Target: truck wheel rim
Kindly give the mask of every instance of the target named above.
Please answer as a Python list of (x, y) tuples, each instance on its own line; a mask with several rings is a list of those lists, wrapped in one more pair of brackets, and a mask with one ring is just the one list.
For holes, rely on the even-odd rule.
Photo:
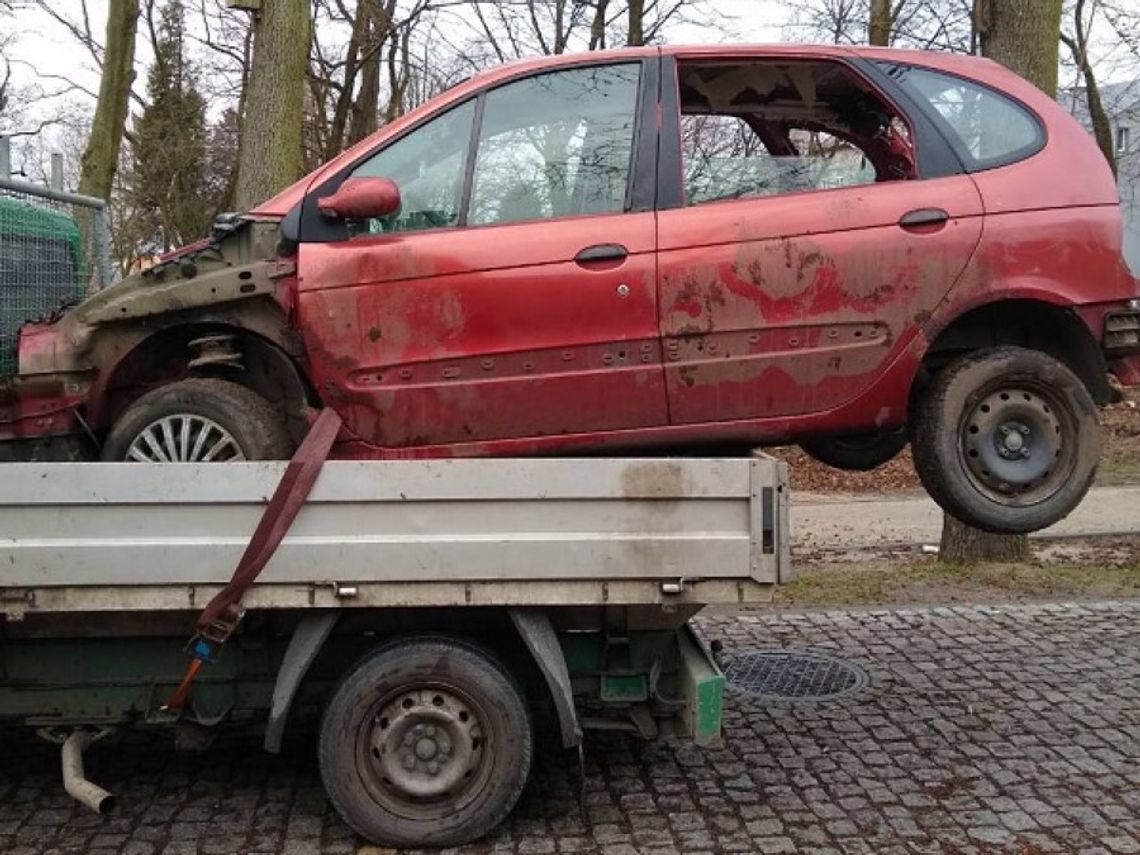
[(231, 433), (214, 420), (195, 414), (176, 414), (157, 419), (142, 430), (131, 443), (125, 456), (127, 460), (141, 462), (215, 462), (244, 460), (245, 456), (240, 446)]
[(409, 819), (428, 820), (452, 814), (477, 795), (489, 779), (493, 764), (493, 749), (487, 744), (490, 736), (478, 704), (452, 687), (439, 685), (391, 693), (374, 708), (358, 752), (358, 767), (362, 779), (375, 799), (392, 812)]
[(1053, 495), (1067, 479), (1072, 466), (1075, 438), (1069, 429), (1066, 410), (1053, 394), (1043, 389), (1021, 385), (1001, 387), (982, 395), (967, 413), (961, 428), (961, 447), (969, 478), (982, 493), (1003, 504), (1028, 505), (1042, 501)]

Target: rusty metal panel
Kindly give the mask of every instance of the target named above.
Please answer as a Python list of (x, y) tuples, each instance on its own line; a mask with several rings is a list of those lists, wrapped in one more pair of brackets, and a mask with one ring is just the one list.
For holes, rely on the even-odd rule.
[[(781, 464), (761, 455), (751, 459), (460, 460), (328, 463), (288, 537), (264, 572), (257, 588), (278, 592), (276, 602), (315, 605), (319, 595), (333, 605), (394, 604), (388, 595), (398, 589), (407, 604), (523, 604), (610, 601), (609, 587), (625, 584), (628, 601), (689, 601), (695, 590), (717, 591), (718, 602), (757, 598), (752, 586), (774, 584), (780, 576), (781, 552), (771, 549), (753, 561), (754, 488), (780, 488)], [(98, 589), (110, 609), (131, 607), (133, 589), (162, 590), (158, 608), (189, 608), (202, 601), (203, 589), (226, 582), (286, 464), (264, 462), (244, 464), (8, 464), (0, 490), (0, 589), (31, 589), (19, 608), (43, 608), (55, 597), (64, 609), (76, 608), (76, 596), (57, 589)], [(767, 517), (768, 539), (786, 540), (786, 518), (778, 513)], [(715, 588), (702, 581), (728, 583)]]

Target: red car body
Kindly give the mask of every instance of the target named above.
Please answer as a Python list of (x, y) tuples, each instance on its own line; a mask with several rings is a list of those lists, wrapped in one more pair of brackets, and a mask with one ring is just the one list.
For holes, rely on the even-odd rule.
[[(932, 361), (994, 339), (1012, 317), (1037, 330), (1043, 346), (1073, 368), (1101, 404), (1111, 398), (1108, 371), (1125, 384), (1140, 384), (1140, 350), (1133, 338), (1105, 339), (1107, 319), (1140, 317), (1140, 286), (1121, 258), (1121, 221), (1114, 178), (1089, 134), (1055, 102), (1006, 68), (980, 58), (868, 48), (798, 46), (646, 48), (518, 62), (478, 75), (397, 120), (249, 213), (255, 221), (302, 222), (294, 256), (280, 263), (272, 294), (284, 319), (281, 330), (255, 330), (288, 353), (314, 402), (336, 407), (346, 424), (336, 454), (346, 457), (513, 455), (698, 443), (762, 443), (891, 429), (906, 424), (910, 400)], [(649, 189), (648, 202), (633, 200), (616, 212), (317, 239), (304, 235), (308, 201), (327, 194), (350, 167), (452, 107), (504, 84), (557, 68), (640, 62), (643, 74), (633, 183)], [(910, 179), (686, 205), (680, 167), (678, 66), (753, 61), (833, 63), (898, 112), (912, 142)], [(914, 100), (890, 76), (893, 65), (930, 69), (993, 89), (1029, 112), (1042, 128), (1039, 146), (1007, 163), (980, 169), (944, 169), (927, 178), (923, 117)], [(114, 417), (100, 399), (127, 348), (91, 368), (81, 394), (22, 395), (6, 404), (0, 438), (75, 431), (76, 406), (96, 433)], [(63, 345), (53, 323), (27, 327), (21, 340), (21, 379), (49, 375)], [(621, 246), (618, 256), (582, 250)]]

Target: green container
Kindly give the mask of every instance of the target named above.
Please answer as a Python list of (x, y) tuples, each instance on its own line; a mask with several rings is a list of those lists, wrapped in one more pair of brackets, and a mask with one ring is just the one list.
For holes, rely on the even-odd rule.
[(59, 211), (8, 196), (0, 196), (0, 377), (17, 373), (17, 332), (25, 322), (48, 316), (67, 303), (82, 298), (85, 288), (83, 244), (80, 228), (73, 217)]

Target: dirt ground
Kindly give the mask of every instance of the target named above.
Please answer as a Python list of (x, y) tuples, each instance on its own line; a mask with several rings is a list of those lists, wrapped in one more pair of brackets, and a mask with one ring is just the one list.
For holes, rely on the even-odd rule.
[[(828, 467), (813, 460), (794, 445), (767, 450), (790, 464), (790, 477), (793, 490), (873, 493), (922, 489), (908, 449), (886, 465), (867, 473), (845, 472)], [(1140, 484), (1140, 389), (1133, 389), (1128, 400), (1102, 410), (1101, 417), (1104, 439), (1104, 450), (1096, 483), (1103, 485)]]

